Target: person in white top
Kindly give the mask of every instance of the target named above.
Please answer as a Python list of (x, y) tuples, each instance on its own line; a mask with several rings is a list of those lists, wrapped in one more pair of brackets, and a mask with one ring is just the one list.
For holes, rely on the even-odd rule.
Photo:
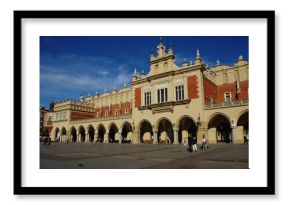
[(207, 149), (207, 142), (205, 137), (203, 134), (202, 143), (202, 148), (205, 152)]

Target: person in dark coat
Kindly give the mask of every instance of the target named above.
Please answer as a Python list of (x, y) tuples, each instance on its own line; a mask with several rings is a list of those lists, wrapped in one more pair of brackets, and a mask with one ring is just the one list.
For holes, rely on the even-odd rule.
[(192, 148), (193, 142), (193, 138), (192, 133), (189, 133), (188, 138), (189, 151), (192, 152), (193, 151)]

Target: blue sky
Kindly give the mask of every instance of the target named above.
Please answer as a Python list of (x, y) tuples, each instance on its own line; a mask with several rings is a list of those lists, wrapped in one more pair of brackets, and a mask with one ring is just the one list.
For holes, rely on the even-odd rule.
[[(80, 94), (86, 96), (89, 94), (103, 93), (106, 88), (109, 92), (114, 87), (119, 88), (123, 87), (124, 83), (129, 84), (135, 66), (139, 72), (143, 69), (147, 75), (149, 71), (149, 58), (152, 48), (155, 52), (160, 38), (159, 36), (140, 36), (136, 37), (128, 36), (102, 36), (40, 36), (40, 104), (48, 107), (50, 102), (63, 100), (68, 98), (79, 99)], [(237, 61), (239, 55), (243, 55), (244, 59), (248, 60), (248, 37), (239, 36), (219, 37), (202, 36), (198, 37), (190, 36), (165, 36), (162, 41), (167, 47), (172, 43), (175, 56), (175, 63), (179, 66), (181, 66), (183, 59), (194, 60), (196, 49), (199, 49), (203, 61), (211, 67), (214, 65), (217, 59), (221, 60), (221, 64), (232, 65)]]

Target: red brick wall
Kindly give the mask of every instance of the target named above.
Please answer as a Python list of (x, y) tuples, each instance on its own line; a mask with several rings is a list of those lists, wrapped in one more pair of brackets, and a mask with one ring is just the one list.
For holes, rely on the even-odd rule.
[(188, 98), (191, 99), (195, 99), (199, 97), (198, 92), (198, 85), (197, 76), (195, 75), (191, 76), (190, 75), (187, 79), (188, 91)]
[(213, 101), (215, 101), (217, 97), (217, 86), (212, 82), (206, 78), (203, 78), (203, 83), (204, 95), (204, 99), (206, 104), (210, 103), (210, 99), (211, 97)]
[(217, 97), (215, 101), (218, 102), (223, 102), (225, 101), (224, 97), (224, 93), (229, 92), (231, 93), (231, 101), (235, 101), (236, 97), (235, 98), (236, 92), (236, 85), (235, 83), (233, 84), (229, 84), (221, 85), (217, 87)]
[[(217, 97), (216, 102), (224, 102), (224, 93), (226, 92), (230, 92), (231, 94), (231, 101), (235, 101), (236, 99), (236, 83), (231, 83), (233, 84), (229, 84), (218, 86), (217, 89)], [(244, 82), (240, 82), (240, 87), (239, 100), (243, 100), (248, 99), (248, 81), (242, 81)]]
[(111, 106), (111, 113), (110, 110), (109, 112), (110, 108), (109, 106), (106, 106), (102, 108), (99, 107), (95, 108), (95, 116), (96, 118), (96, 113), (99, 112), (99, 118), (105, 117), (105, 113), (108, 109), (108, 115), (109, 113), (108, 117), (114, 117), (115, 115), (115, 109), (118, 109), (118, 115), (125, 115), (125, 109), (128, 108), (128, 115), (132, 114), (132, 110), (131, 103), (129, 102), (125, 102), (121, 104), (115, 104)]
[(245, 82), (240, 82), (240, 90), (239, 99), (243, 100), (248, 99), (248, 81), (243, 81)]
[[(212, 97), (213, 101), (213, 103), (218, 103), (223, 102), (225, 101), (224, 97), (224, 93), (229, 92), (231, 93), (231, 101), (235, 101), (236, 99), (236, 83), (227, 84), (223, 85), (217, 86), (206, 78), (203, 79), (204, 93), (204, 99), (206, 104), (210, 103), (210, 97)], [(239, 100), (243, 100), (248, 99), (248, 81), (242, 81), (244, 82), (240, 82), (240, 92), (238, 98)]]
[(93, 113), (88, 113), (82, 112), (72, 111), (71, 113), (70, 120), (78, 120), (85, 119), (94, 118), (95, 116), (95, 114)]
[(140, 107), (141, 105), (141, 87), (137, 88), (135, 88), (135, 107)]

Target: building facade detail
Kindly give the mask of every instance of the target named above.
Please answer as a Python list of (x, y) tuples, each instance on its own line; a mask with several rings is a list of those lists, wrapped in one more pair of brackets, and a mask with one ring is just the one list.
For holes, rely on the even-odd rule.
[(97, 143), (149, 143), (156, 144), (160, 143), (179, 144), (187, 141), (188, 133), (195, 135), (200, 143), (203, 135), (207, 138), (209, 143), (229, 142), (236, 143), (244, 143), (244, 139), (248, 140), (248, 90), (249, 86), (248, 79), (248, 62), (244, 60), (242, 56), (238, 56), (237, 63), (232, 66), (224, 65), (218, 59), (214, 67), (208, 68), (203, 62), (201, 53), (198, 49), (190, 62), (185, 59), (181, 67), (175, 65), (175, 57), (171, 44), (167, 50), (161, 38), (156, 51), (151, 53), (149, 62), (150, 70), (146, 75), (142, 69), (141, 76), (135, 67), (131, 79), (131, 86), (125, 85), (120, 89), (113, 88), (110, 93), (106, 88), (103, 94), (88, 95), (87, 97), (81, 96), (79, 100), (66, 100), (55, 104), (53, 111), (45, 113), (44, 126), (49, 127), (51, 139), (63, 141), (68, 138), (70, 142)]

